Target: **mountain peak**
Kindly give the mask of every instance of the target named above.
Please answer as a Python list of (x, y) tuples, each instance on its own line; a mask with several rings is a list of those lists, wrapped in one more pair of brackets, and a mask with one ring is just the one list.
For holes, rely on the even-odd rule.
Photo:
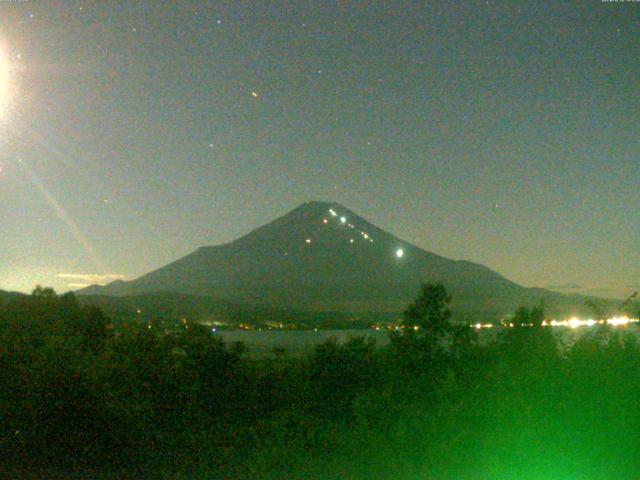
[(376, 227), (349, 209), (336, 202), (318, 201), (310, 201), (302, 204), (280, 217), (250, 232), (246, 235), (231, 243), (237, 247), (246, 247), (252, 244), (270, 245), (277, 248), (297, 248), (300, 242), (329, 246), (348, 246), (361, 240), (373, 243), (373, 233), (381, 240), (386, 239), (390, 241), (397, 242), (396, 238)]
[(317, 214), (316, 213), (330, 214), (328, 213), (332, 210), (336, 211), (339, 210), (345, 212), (353, 213), (348, 209), (337, 202), (321, 201), (313, 200), (315, 201), (308, 201), (301, 204), (285, 215), (285, 217), (292, 214), (301, 212)]
[[(267, 304), (303, 310), (342, 311), (400, 311), (422, 282), (443, 282), (457, 300), (474, 308), (495, 308), (499, 314), (509, 313), (514, 297), (522, 298), (526, 290), (487, 268), (471, 262), (451, 260), (419, 248), (370, 223), (351, 210), (336, 202), (315, 200), (303, 203), (284, 215), (227, 244), (200, 248), (191, 254), (132, 281), (115, 283), (101, 288), (88, 289), (84, 293), (100, 293), (108, 295), (127, 295), (159, 291), (214, 296), (240, 304), (254, 305)], [(510, 299), (505, 302), (495, 302), (498, 298)]]

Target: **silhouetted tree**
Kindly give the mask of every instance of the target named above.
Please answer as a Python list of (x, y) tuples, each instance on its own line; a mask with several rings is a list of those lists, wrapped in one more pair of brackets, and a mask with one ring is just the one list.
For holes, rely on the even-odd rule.
[(103, 348), (108, 336), (107, 326), (108, 320), (99, 307), (91, 306), (84, 309), (79, 333), (82, 337), (82, 342), (84, 346), (94, 353), (100, 352)]
[(527, 307), (521, 306), (516, 309), (516, 310), (513, 316), (512, 321), (514, 328), (518, 328), (527, 325), (529, 322), (529, 311)]
[(451, 301), (451, 297), (442, 283), (423, 283), (417, 297), (404, 312), (404, 325), (408, 328), (418, 326), (422, 335), (437, 341), (451, 332), (451, 325), (450, 321), (452, 313), (448, 306)]
[(32, 292), (31, 297), (47, 300), (54, 300), (58, 298), (58, 297), (54, 289), (50, 287), (42, 287), (41, 285), (37, 285)]
[(315, 410), (334, 417), (341, 417), (350, 416), (352, 403), (358, 393), (371, 384), (371, 379), (374, 372), (373, 363), (375, 342), (371, 339), (358, 337), (350, 339), (342, 345), (338, 344), (334, 337), (316, 347), (311, 362), (309, 370), (313, 393)]
[(394, 332), (390, 337), (400, 370), (404, 374), (423, 376), (428, 379), (433, 379), (439, 376), (447, 367), (446, 360), (450, 353), (446, 347), (453, 330), (450, 320), (452, 313), (448, 306), (452, 298), (441, 283), (423, 283), (420, 288), (419, 294), (404, 312), (403, 329), (400, 333)]
[(542, 302), (537, 306), (532, 307), (529, 312), (529, 323), (535, 328), (541, 327), (543, 322), (545, 319), (545, 312), (544, 305)]
[(536, 328), (541, 327), (545, 317), (545, 312), (544, 305), (542, 302), (538, 305), (530, 308), (523, 306), (518, 307), (515, 312), (512, 321), (516, 329), (523, 326)]
[(550, 327), (542, 327), (545, 317), (544, 305), (541, 301), (539, 305), (529, 308), (522, 306), (517, 309), (512, 320), (514, 327), (507, 329), (502, 337), (505, 342), (507, 356), (507, 360), (521, 366), (525, 366), (530, 369), (534, 367), (545, 368), (558, 359), (558, 351), (557, 344)]

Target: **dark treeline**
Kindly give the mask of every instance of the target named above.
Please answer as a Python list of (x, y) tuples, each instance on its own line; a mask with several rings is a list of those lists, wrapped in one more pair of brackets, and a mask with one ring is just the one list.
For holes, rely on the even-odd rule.
[(478, 342), (473, 329), (451, 324), (447, 291), (440, 285), (423, 285), (416, 299), (405, 311), (405, 329), (384, 349), (357, 337), (344, 344), (329, 342), (319, 345), (305, 358), (292, 358), (280, 349), (270, 358), (255, 362), (243, 355), (243, 345), (225, 345), (206, 328), (190, 324), (178, 335), (156, 335), (145, 325), (127, 335), (112, 335), (108, 320), (99, 309), (80, 306), (72, 294), (56, 295), (52, 290), (39, 288), (31, 295), (0, 305), (0, 478), (344, 479), (449, 479), (636, 478), (640, 468), (640, 349), (633, 328), (622, 331), (603, 326), (591, 329), (566, 344), (541, 324), (544, 314), (542, 308), (520, 309), (517, 315), (533, 326), (508, 329), (490, 342)]

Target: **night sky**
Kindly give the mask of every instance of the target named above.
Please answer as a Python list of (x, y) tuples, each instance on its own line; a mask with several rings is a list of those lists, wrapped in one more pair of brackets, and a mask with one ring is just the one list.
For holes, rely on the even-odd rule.
[(640, 3), (526, 1), (432, 2), (263, 2), (253, 1), (43, 2), (31, 0), (0, 2), (0, 289), (29, 291), (38, 282), (62, 290), (121, 277), (132, 279), (204, 246), (228, 242), (310, 200), (336, 201), (403, 239), (447, 257), (477, 261), (524, 285), (619, 296), (640, 286)]

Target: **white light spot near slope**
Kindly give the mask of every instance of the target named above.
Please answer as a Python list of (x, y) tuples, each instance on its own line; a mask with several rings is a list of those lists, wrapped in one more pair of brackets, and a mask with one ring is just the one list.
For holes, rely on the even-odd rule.
[(396, 251), (396, 257), (401, 258), (402, 258), (404, 254), (404, 250), (402, 248), (398, 248)]

